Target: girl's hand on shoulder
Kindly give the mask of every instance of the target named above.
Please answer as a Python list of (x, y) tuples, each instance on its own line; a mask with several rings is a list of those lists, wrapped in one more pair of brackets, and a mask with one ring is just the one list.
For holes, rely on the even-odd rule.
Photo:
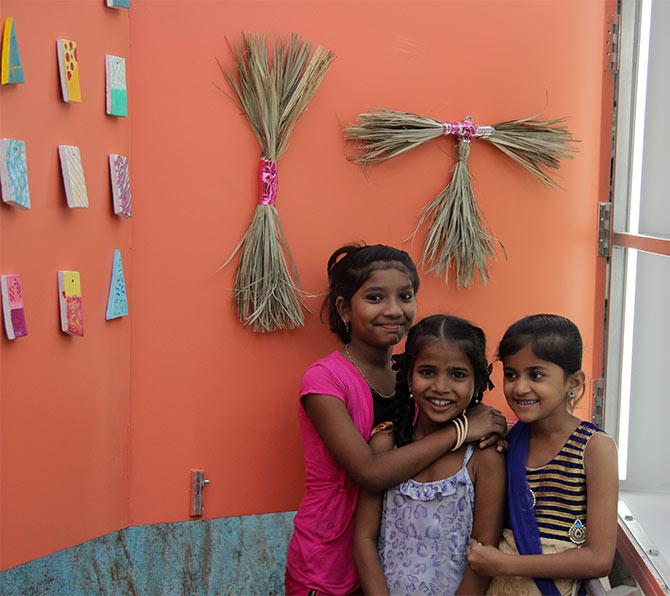
[(468, 562), (473, 571), (479, 575), (495, 577), (505, 575), (504, 565), (505, 561), (508, 556), (493, 546), (488, 545), (484, 545), (472, 539), (467, 550), (467, 554)]
[(499, 410), (483, 404), (479, 404), (467, 412), (469, 425), (466, 437), (466, 442), (479, 442), (479, 446), (483, 448), (496, 445), (499, 452), (506, 450), (506, 442), (503, 440), (507, 433), (507, 426), (506, 419)]
[(374, 453), (382, 453), (393, 450), (394, 446), (394, 434), (393, 423), (388, 422), (378, 424), (373, 430), (371, 438), (369, 443), (370, 447)]

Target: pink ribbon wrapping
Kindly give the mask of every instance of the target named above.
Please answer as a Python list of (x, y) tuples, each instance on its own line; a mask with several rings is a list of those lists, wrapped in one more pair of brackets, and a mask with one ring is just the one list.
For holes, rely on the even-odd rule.
[(271, 160), (261, 159), (259, 165), (259, 193), (260, 195), (259, 204), (263, 205), (276, 206), (276, 202), (278, 179), (277, 162)]
[(467, 118), (463, 121), (447, 122), (443, 122), (443, 135), (452, 135), (460, 137), (464, 141), (469, 142), (474, 137), (488, 137), (494, 132), (494, 128), (491, 126), (477, 126), (473, 124), (470, 118)]

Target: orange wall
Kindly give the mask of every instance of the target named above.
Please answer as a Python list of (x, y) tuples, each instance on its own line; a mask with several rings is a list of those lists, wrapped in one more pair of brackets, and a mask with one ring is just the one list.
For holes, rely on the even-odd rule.
[[(360, 239), (409, 247), (415, 256), (421, 248), (402, 243), (414, 227), (420, 208), (443, 187), (454, 159), (451, 141), (436, 142), (365, 172), (345, 161), (341, 127), (362, 111), (381, 106), (454, 119), (469, 115), (482, 124), (534, 114), (569, 117), (569, 126), (581, 140), (579, 155), (560, 170), (566, 192), (545, 188), (491, 147), (475, 142), (470, 156), (476, 193), (490, 226), (509, 252), (492, 265), (490, 286), (460, 291), (426, 275), (419, 297), (421, 315), (446, 309), (484, 325), (493, 348), (507, 324), (530, 312), (554, 311), (573, 317), (585, 334), (587, 370), (593, 355), (596, 207), (600, 178), (602, 67), (604, 2), (575, 2), (190, 2), (162, 3), (139, 1), (131, 14), (133, 49), (133, 150), (138, 156), (135, 183), (139, 204), (135, 223), (133, 332), (131, 506), (133, 524), (184, 519), (188, 512), (188, 470), (196, 465), (207, 470), (212, 484), (206, 489), (208, 517), (295, 509), (302, 493), (302, 465), (296, 418), (296, 390), (303, 367), (338, 344), (318, 319), (320, 300), (312, 299), (305, 329), (261, 337), (239, 327), (231, 309), (232, 268), (216, 273), (247, 227), (255, 205), (258, 146), (244, 117), (211, 83), (222, 79), (214, 57), (229, 63), (225, 38), (238, 42), (240, 30), (294, 31), (335, 51), (338, 56), (309, 110), (300, 121), (280, 165), (279, 210), (306, 289), (317, 294), (325, 290), (325, 263), (332, 250), (347, 241)], [(170, 42), (186, 39), (184, 51), (170, 51)], [(493, 401), (502, 403), (499, 389)]]
[[(107, 160), (109, 152), (127, 153), (130, 148), (130, 122), (105, 116), (104, 53), (127, 55), (129, 46), (129, 14), (106, 9), (103, 2), (33, 2), (2, 0), (0, 15), (15, 18), (26, 84), (0, 88), (0, 136), (26, 140), (32, 209), (24, 212), (4, 204), (0, 207), (0, 272), (22, 274), (29, 336), (9, 342), (2, 331), (0, 378), (1, 408), (1, 565), (5, 568), (117, 529), (129, 524), (128, 442), (130, 383), (130, 319), (104, 321), (114, 247), (122, 249), (126, 278), (130, 286), (130, 223), (113, 215)], [(75, 269), (81, 272), (85, 337), (70, 337), (60, 332), (57, 281), (58, 269)], [(66, 207), (57, 149), (58, 144), (80, 145), (90, 205), (89, 209), (70, 210)], [(56, 53), (56, 38), (70, 38), (78, 42), (83, 103), (66, 105), (61, 99)]]
[[(564, 191), (547, 189), (491, 147), (473, 142), (471, 161), (476, 195), (491, 228), (509, 253), (491, 265), (491, 283), (465, 291), (425, 275), (419, 297), (420, 315), (445, 310), (471, 319), (486, 328), (492, 351), (506, 326), (524, 314), (541, 311), (562, 312), (575, 320), (585, 334), (585, 369), (593, 370), (596, 291), (596, 206), (602, 188), (608, 104), (603, 99), (604, 1), (378, 2), (314, 1), (228, 2), (164, 2), (134, 0), (129, 19), (92, 2), (77, 11), (78, 29), (70, 33), (49, 12), (75, 3), (53, 1), (38, 12), (31, 3), (2, 1), (2, 12), (16, 17), (22, 50), (26, 47), (28, 13), (45, 47), (26, 65), (28, 77), (49, 90), (1, 91), (2, 112), (23, 119), (26, 140), (37, 148), (28, 155), (35, 209), (28, 215), (2, 208), (2, 272), (24, 271), (31, 344), (2, 342), (3, 565), (9, 566), (124, 525), (189, 519), (189, 470), (199, 466), (208, 472), (206, 516), (213, 517), (296, 509), (302, 492), (302, 454), (297, 432), (296, 390), (303, 367), (338, 344), (318, 318), (320, 299), (311, 299), (305, 329), (260, 336), (238, 326), (231, 305), (232, 268), (216, 272), (246, 229), (255, 205), (258, 146), (243, 116), (211, 83), (222, 82), (215, 56), (230, 64), (225, 38), (237, 42), (241, 30), (296, 32), (337, 52), (336, 60), (280, 161), (279, 211), (306, 289), (317, 294), (325, 290), (325, 261), (344, 241), (361, 240), (405, 246), (417, 257), (421, 246), (402, 243), (414, 227), (419, 209), (445, 185), (453, 160), (452, 141), (436, 142), (365, 172), (345, 161), (342, 127), (360, 112), (380, 106), (450, 119), (471, 115), (478, 124), (532, 115), (569, 116), (569, 126), (582, 141), (576, 158), (560, 170)], [(103, 302), (109, 275), (107, 249), (124, 238), (129, 246), (129, 228), (104, 212), (76, 217), (77, 236), (63, 241), (64, 216), (55, 149), (71, 110), (59, 103), (51, 41), (61, 34), (85, 40), (101, 55), (106, 47), (132, 41), (128, 66), (132, 131), (131, 171), (136, 214), (132, 221), (131, 318), (113, 325), (87, 317), (87, 344), (59, 336), (50, 283), (63, 259), (82, 251), (85, 303)], [(111, 123), (93, 99), (77, 108), (91, 109), (86, 154), (105, 154), (116, 133), (129, 140), (128, 122)], [(82, 62), (85, 97), (103, 99), (104, 70)], [(51, 204), (53, 213), (30, 238), (40, 238), (19, 253), (16, 239), (48, 212), (37, 204)], [(85, 367), (106, 380), (95, 388), (82, 379), (74, 397), (64, 386), (66, 375), (86, 377)], [(100, 205), (108, 200), (105, 168), (88, 168)], [(86, 515), (79, 515), (72, 482), (83, 475), (96, 485), (83, 487)], [(17, 134), (17, 119), (9, 126), (3, 116), (2, 135)], [(110, 487), (106, 494), (96, 490), (104, 481), (90, 473), (94, 465)], [(131, 428), (129, 448), (119, 437), (129, 420)], [(502, 392), (496, 389), (491, 401), (502, 405)], [(85, 350), (79, 361), (72, 357), (73, 348)], [(38, 361), (41, 375), (28, 374)], [(579, 413), (588, 417), (587, 399)]]

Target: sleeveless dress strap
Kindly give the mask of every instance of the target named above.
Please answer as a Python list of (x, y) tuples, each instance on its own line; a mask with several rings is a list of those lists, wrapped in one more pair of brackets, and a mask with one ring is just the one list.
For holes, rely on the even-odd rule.
[(464, 456), (463, 463), (462, 467), (465, 468), (469, 462), (469, 461), (474, 453), (475, 449), (475, 443), (468, 443), (466, 449)]

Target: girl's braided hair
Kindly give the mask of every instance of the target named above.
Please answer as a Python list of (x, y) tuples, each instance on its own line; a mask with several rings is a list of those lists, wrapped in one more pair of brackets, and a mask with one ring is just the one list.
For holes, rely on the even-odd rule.
[(394, 440), (397, 447), (402, 446), (411, 442), (412, 438), (415, 414), (415, 404), (412, 397), (409, 384), (416, 359), (427, 344), (437, 341), (443, 340), (459, 344), (472, 366), (474, 374), (474, 390), (472, 398), (467, 407), (471, 408), (481, 402), (485, 391), (493, 387), (489, 377), (491, 370), (486, 358), (486, 338), (482, 329), (461, 318), (447, 315), (432, 315), (422, 320), (411, 328), (408, 335), (404, 353), (393, 357), (394, 368), (397, 372), (395, 406), (392, 416), (394, 427)]
[(343, 343), (347, 344), (351, 340), (350, 331), (341, 319), (336, 307), (337, 298), (342, 297), (348, 303), (356, 292), (366, 281), (373, 271), (393, 268), (405, 271), (408, 275), (415, 294), (419, 288), (419, 279), (415, 264), (407, 252), (385, 245), (356, 245), (352, 244), (341, 247), (332, 254), (328, 261), (327, 268), (329, 284), (328, 292), (321, 309), (322, 320), (327, 316), (331, 331), (337, 334)]

